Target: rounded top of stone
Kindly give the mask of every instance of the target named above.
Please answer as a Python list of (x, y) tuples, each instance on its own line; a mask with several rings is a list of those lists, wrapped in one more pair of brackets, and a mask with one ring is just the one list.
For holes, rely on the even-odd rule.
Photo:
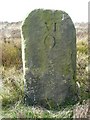
[[(50, 12), (54, 13), (58, 12), (64, 14), (68, 16), (69, 19), (70, 17), (67, 12), (66, 12), (62, 10), (50, 9), (35, 9), (31, 11), (26, 17), (23, 22), (24, 24), (24, 22), (28, 17), (36, 14), (40, 12)], [(64, 20), (64, 16), (63, 14), (63, 18)], [(66, 16), (65, 20), (67, 18)]]

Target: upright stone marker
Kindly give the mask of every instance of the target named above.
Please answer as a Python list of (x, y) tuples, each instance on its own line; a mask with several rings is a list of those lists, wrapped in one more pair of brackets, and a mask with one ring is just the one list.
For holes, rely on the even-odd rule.
[(22, 26), (23, 44), (23, 62), (25, 77), (25, 99), (26, 103), (32, 105), (37, 105), (35, 104), (41, 105), (45, 107), (52, 108), (58, 107), (60, 105), (64, 104), (64, 103), (69, 101), (69, 102), (75, 99), (75, 82), (76, 62), (76, 35), (74, 25), (71, 19), (68, 15), (68, 14), (62, 11), (54, 10), (56, 11), (39, 9), (31, 12), (25, 20)]

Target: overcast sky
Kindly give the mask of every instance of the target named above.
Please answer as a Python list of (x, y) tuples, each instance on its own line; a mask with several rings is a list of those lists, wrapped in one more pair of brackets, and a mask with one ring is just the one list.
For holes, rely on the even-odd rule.
[(74, 22), (88, 22), (88, 1), (90, 0), (0, 0), (0, 21), (6, 21), (10, 22), (19, 21), (23, 21), (24, 19), (32, 10), (40, 8), (49, 9), (63, 10), (68, 13)]

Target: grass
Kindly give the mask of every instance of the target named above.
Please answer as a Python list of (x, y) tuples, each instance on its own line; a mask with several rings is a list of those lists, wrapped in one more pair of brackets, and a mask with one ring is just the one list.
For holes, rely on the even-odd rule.
[(70, 118), (71, 117), (73, 113), (72, 112), (72, 107), (67, 108), (63, 109), (59, 110), (61, 111), (56, 111), (48, 110), (44, 108), (42, 108), (39, 106), (33, 106), (35, 107), (31, 106), (33, 107), (29, 106), (26, 106), (22, 104), (19, 103), (18, 105), (18, 103), (13, 106), (14, 107), (8, 108), (3, 110), (2, 115), (4, 114), (5, 119), (6, 118), (10, 117), (8, 118)]
[(2, 63), (4, 67), (10, 67), (15, 66), (17, 68), (22, 66), (22, 59), (21, 48), (21, 44), (17, 42), (20, 41), (20, 40), (17, 41), (16, 39), (17, 43), (14, 42), (14, 43), (11, 41), (2, 41)]
[(12, 118), (50, 118), (54, 117), (55, 119), (55, 117), (60, 118), (64, 117), (68, 118), (72, 116), (72, 106), (68, 106), (67, 108), (64, 108), (59, 111), (56, 111), (48, 110), (44, 108), (41, 108), (39, 105), (38, 107), (36, 106), (28, 107), (30, 106), (26, 106), (23, 104), (24, 88), (23, 90), (24, 83), (22, 77), (23, 77), (22, 70), (16, 70), (16, 68), (15, 67), (10, 68), (12, 67), (6, 69), (2, 68), (3, 70), (3, 85), (4, 85), (1, 94), (0, 92), (0, 96), (2, 99), (2, 111), (1, 113), (4, 118), (9, 118), (7, 117)]
[[(4, 89), (0, 89), (0, 100), (2, 100), (2, 110), (0, 111), (2, 116), (5, 118), (43, 118), (72, 118), (73, 116), (73, 111), (75, 107), (75, 105), (69, 105), (64, 108), (62, 108), (58, 111), (48, 110), (39, 106), (26, 106), (23, 104), (24, 88), (23, 74), (22, 67), (21, 52), (21, 48), (20, 43), (18, 44), (14, 44), (11, 42), (3, 42), (2, 45), (2, 60), (3, 66), (0, 67), (0, 73), (2, 73), (2, 81), (3, 85), (2, 88)], [(90, 97), (87, 91), (88, 91), (88, 70), (88, 45), (86, 41), (78, 41), (77, 44), (77, 75), (76, 79), (78, 84), (77, 84), (79, 100), (77, 104), (80, 103), (81, 103), (81, 101), (89, 99)]]
[(81, 40), (83, 41), (77, 41), (77, 78), (76, 76), (77, 80), (78, 84), (79, 82), (80, 87), (78, 87), (79, 97), (81, 100), (85, 99), (89, 97), (90, 97), (88, 92), (86, 91), (89, 91), (89, 86), (88, 73), (89, 73), (88, 69), (89, 65), (88, 58), (89, 60), (88, 49), (88, 41)]
[(3, 84), (3, 88), (1, 93), (0, 94), (0, 95), (2, 98), (3, 99), (2, 104), (4, 106), (8, 106), (10, 104), (14, 103), (19, 100), (21, 100), (22, 96), (23, 98), (24, 83), (22, 78), (23, 78), (22, 72), (20, 70), (16, 70), (16, 68), (14, 67), (10, 68), (6, 68), (8, 69), (1, 68), (3, 69), (2, 74), (3, 82), (2, 80)]
[(77, 44), (77, 51), (80, 53), (84, 54), (88, 54), (88, 41), (80, 40), (82, 41), (78, 41)]

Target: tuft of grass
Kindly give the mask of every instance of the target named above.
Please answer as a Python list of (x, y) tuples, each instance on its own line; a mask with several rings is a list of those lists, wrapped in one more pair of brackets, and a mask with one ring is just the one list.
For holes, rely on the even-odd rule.
[(77, 44), (77, 67), (76, 71), (77, 69), (77, 74), (76, 78), (78, 79), (76, 79), (77, 81), (78, 92), (79, 100), (83, 101), (82, 100), (90, 98), (89, 91), (89, 87), (88, 72), (88, 65), (89, 67), (88, 62), (88, 56), (89, 58), (88, 51), (88, 41), (80, 40), (82, 41), (78, 41)]
[(54, 111), (48, 110), (44, 108), (42, 108), (39, 106), (26, 106), (18, 102), (16, 104), (10, 108), (7, 108), (3, 109), (2, 114), (2, 116), (5, 118), (9, 118), (7, 117), (12, 118), (71, 118), (73, 115), (73, 107), (68, 107), (64, 109), (62, 109), (59, 111)]
[(5, 41), (7, 42), (3, 41), (2, 42), (2, 63), (4, 67), (10, 67), (14, 66), (17, 67), (17, 68), (22, 66), (22, 59), (21, 46), (20, 44), (15, 44), (11, 41)]
[(88, 54), (88, 41), (80, 40), (82, 41), (78, 41), (77, 44), (77, 52), (84, 54)]
[(16, 102), (17, 101), (22, 99), (23, 98), (24, 90), (24, 85), (23, 74), (21, 70), (16, 70), (16, 68), (14, 67), (12, 68), (6, 68), (8, 69), (2, 68), (2, 79), (3, 87), (1, 88), (3, 88), (0, 93), (0, 97), (2, 98), (2, 106), (8, 106)]

